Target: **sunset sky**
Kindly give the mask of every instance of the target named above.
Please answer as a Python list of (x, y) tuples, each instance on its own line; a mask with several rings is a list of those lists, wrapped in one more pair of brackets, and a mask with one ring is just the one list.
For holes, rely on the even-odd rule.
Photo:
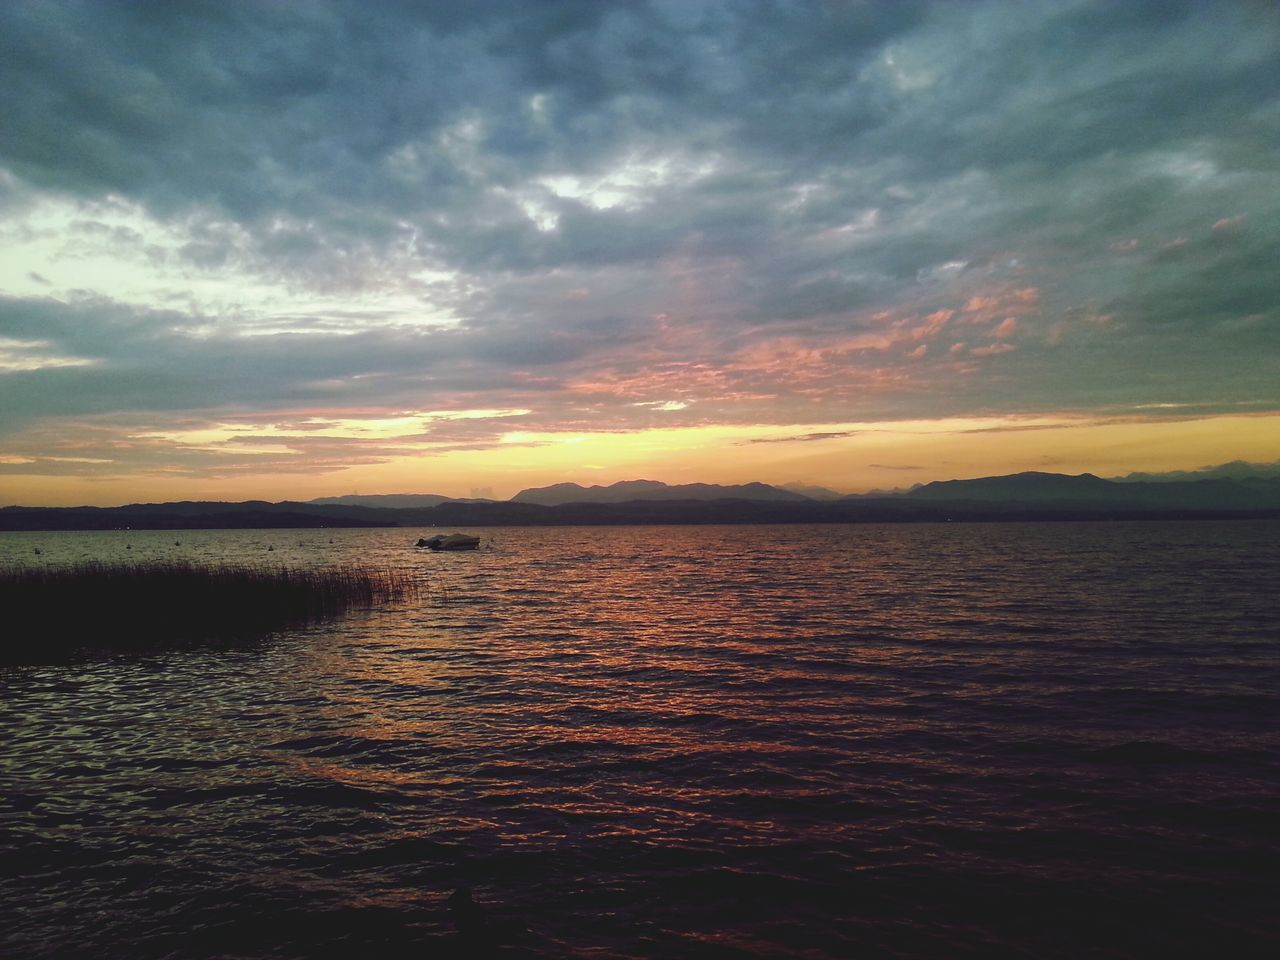
[(853, 491), (1029, 469), (1117, 474), (1280, 460), (1280, 10), (1273, 2), (647, 2), (5, 2), (0, 18), (0, 504), (111, 504), (142, 500), (282, 498), (400, 491), (500, 497), (557, 480), (798, 481)]

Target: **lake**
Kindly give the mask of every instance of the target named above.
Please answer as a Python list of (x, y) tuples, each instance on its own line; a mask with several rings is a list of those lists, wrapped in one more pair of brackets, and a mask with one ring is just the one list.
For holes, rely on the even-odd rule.
[[(0, 563), (61, 564), (83, 559), (170, 559), (364, 565), (408, 571), (423, 584), (420, 597), (236, 648), (0, 670), (0, 955), (7, 957), (511, 956), (592, 958), (1107, 957), (1271, 955), (1280, 942), (1280, 604), (1280, 522), (971, 524), (477, 529), (485, 544), (473, 554), (417, 551), (418, 529), (20, 533), (0, 535)], [(465, 886), (486, 915), (482, 934), (458, 934), (447, 898)]]

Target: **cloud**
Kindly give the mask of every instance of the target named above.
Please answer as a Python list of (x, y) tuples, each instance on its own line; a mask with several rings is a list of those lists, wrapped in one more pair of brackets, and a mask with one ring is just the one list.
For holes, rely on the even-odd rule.
[(667, 401), (644, 401), (635, 403), (634, 406), (643, 407), (647, 407), (654, 410), (666, 412), (677, 411), (685, 409), (689, 406), (689, 403), (682, 401), (669, 400)]
[(843, 430), (841, 431), (825, 431), (785, 436), (752, 438), (743, 442), (754, 444), (763, 443), (781, 443), (822, 441), (845, 438), (855, 436), (862, 432), (857, 430)]
[(1242, 225), (1247, 219), (1247, 214), (1242, 213), (1234, 216), (1221, 218), (1214, 222), (1211, 229), (1215, 232), (1234, 229)]
[[(1280, 328), (1274, 253), (1280, 234), (1280, 162), (1275, 154), (1278, 14), (1263, 4), (841, 4), (585, 3), (366, 4), (321, 0), (303, 5), (13, 3), (0, 5), (6, 116), (0, 134), (0, 441), (35, 460), (87, 422), (114, 439), (103, 459), (158, 464), (167, 455), (195, 472), (214, 454), (161, 438), (218, 425), (392, 420), (408, 411), (517, 410), (528, 433), (724, 423), (778, 424), (798, 439), (821, 437), (814, 423), (1128, 406), (1165, 399), (1171, 382), (1208, 410), (1275, 395)], [(510, 427), (482, 417), (429, 423), (433, 443), (494, 444)], [(313, 434), (307, 448), (328, 464), (391, 452), (368, 437), (324, 448)]]
[(969, 355), (977, 357), (985, 357), (998, 355), (1012, 352), (1018, 349), (1014, 345), (1002, 342), (994, 344), (969, 349)]

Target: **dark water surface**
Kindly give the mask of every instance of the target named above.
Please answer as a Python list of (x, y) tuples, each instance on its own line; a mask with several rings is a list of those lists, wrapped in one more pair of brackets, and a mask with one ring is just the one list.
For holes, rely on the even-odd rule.
[[(1267, 955), (1280, 948), (1280, 523), (1107, 524), (511, 529), (480, 531), (490, 545), (473, 555), (414, 552), (417, 530), (9, 534), (0, 539), (0, 558), (55, 564), (83, 557), (177, 557), (327, 563), (345, 560), (421, 571), (423, 597), (243, 648), (0, 671), (0, 955), (7, 957), (315, 956), (780, 957), (978, 956), (1109, 957)], [(457, 935), (445, 897), (470, 886), (491, 919), (482, 939)]]

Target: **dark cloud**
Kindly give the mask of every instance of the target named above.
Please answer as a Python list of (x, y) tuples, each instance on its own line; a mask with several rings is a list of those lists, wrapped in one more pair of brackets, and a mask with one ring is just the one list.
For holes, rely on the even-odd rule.
[[(0, 426), (27, 429), (45, 417), (239, 415), (308, 409), (426, 410), (459, 405), (533, 409), (532, 423), (618, 429), (653, 423), (833, 423), (851, 419), (1092, 410), (1174, 401), (1216, 409), (1276, 400), (1280, 331), (1274, 251), (1280, 238), (1280, 16), (1271, 4), (1139, 3), (597, 3), (107, 3), (17, 1), (0, 5), (0, 207), (10, 224), (7, 249), (40, 252), (0, 302)], [(165, 271), (145, 292), (89, 269), (71, 286), (45, 263), (88, 264), (107, 251), (136, 274)], [(69, 219), (53, 241), (38, 232), (57, 204)], [(493, 429), (471, 425), (453, 440), (492, 439)]]
[(753, 438), (744, 442), (753, 444), (760, 443), (782, 443), (819, 441), (849, 437), (857, 435), (863, 431), (848, 430), (850, 431), (824, 431), (778, 437)]

